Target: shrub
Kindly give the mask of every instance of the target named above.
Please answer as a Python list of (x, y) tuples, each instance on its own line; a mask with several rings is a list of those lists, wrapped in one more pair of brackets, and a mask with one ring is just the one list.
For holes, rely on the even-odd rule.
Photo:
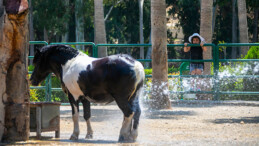
[(250, 47), (250, 48), (247, 54), (244, 58), (245, 59), (259, 59), (259, 46), (254, 46)]

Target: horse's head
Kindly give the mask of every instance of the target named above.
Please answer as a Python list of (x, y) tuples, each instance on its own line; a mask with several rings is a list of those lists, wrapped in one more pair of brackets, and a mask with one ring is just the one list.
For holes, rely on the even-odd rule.
[(46, 55), (39, 50), (37, 48), (36, 53), (34, 57), (33, 62), (33, 63), (35, 67), (30, 79), (32, 85), (35, 86), (36, 86), (44, 80), (51, 71), (49, 66), (49, 62), (47, 58), (46, 59)]

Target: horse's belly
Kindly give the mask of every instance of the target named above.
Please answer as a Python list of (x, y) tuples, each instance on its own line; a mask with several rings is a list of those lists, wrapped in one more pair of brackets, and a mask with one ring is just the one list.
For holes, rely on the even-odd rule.
[(95, 94), (97, 95), (89, 96), (84, 97), (89, 101), (95, 103), (102, 103), (107, 104), (115, 100), (114, 99), (110, 94)]

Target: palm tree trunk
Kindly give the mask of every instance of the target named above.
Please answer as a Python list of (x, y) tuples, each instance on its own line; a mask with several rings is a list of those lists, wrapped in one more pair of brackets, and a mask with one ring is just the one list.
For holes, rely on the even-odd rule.
[[(27, 52), (29, 38), (28, 33), (28, 4), (27, 0), (21, 0), (20, 5), (16, 6), (12, 5), (11, 1), (6, 1), (6, 10), (7, 14), (4, 19), (3, 32), (3, 36), (1, 41), (0, 58), (1, 63), (0, 70), (0, 83), (1, 81), (0, 96), (1, 101), (0, 104), (0, 116), (0, 137), (2, 133), (2, 125), (5, 124), (5, 131), (3, 135), (3, 141), (24, 141), (29, 139), (29, 86), (27, 78), (28, 70), (28, 50)], [(4, 101), (5, 110), (2, 111), (3, 103)], [(2, 118), (4, 114), (5, 121), (3, 123)], [(19, 9), (21, 4), (23, 9)], [(19, 0), (15, 1), (19, 3)], [(18, 12), (15, 10), (19, 10)]]
[[(238, 9), (239, 31), (239, 37), (240, 43), (249, 43), (248, 36), (248, 30), (247, 19), (246, 2), (245, 0), (238, 0)], [(243, 46), (245, 47), (241, 47), (241, 55), (243, 55), (243, 57), (246, 55), (249, 49), (249, 47), (247, 46)]]
[[(76, 29), (76, 42), (84, 42), (84, 28), (83, 15), (81, 10), (82, 10), (81, 8), (83, 4), (83, 1), (81, 0), (75, 0), (75, 13)], [(77, 45), (76, 48), (80, 50), (84, 50), (84, 46), (82, 45)]]
[[(106, 37), (106, 33), (104, 19), (103, 2), (103, 0), (95, 0), (94, 3), (94, 21), (94, 31), (95, 39), (94, 37), (95, 44), (106, 44), (107, 42)], [(98, 47), (98, 57), (103, 57), (107, 56), (107, 47)]]
[[(30, 41), (34, 41), (34, 34), (33, 19), (33, 15), (32, 11), (33, 13), (33, 8), (31, 2), (32, 4), (32, 0), (29, 0), (29, 8), (30, 6), (29, 13), (29, 33)], [(30, 45), (30, 49), (29, 52), (30, 56), (34, 56), (34, 45), (32, 45), (34, 44)], [(33, 60), (31, 59), (30, 58), (29, 65), (32, 65), (33, 64)]]
[(259, 8), (255, 8), (254, 13), (253, 29), (253, 43), (256, 43), (258, 40), (258, 18)]
[[(143, 28), (143, 8), (144, 0), (140, 0), (138, 1), (139, 3), (139, 24), (140, 22), (139, 26), (140, 44), (144, 44)], [(144, 59), (144, 47), (140, 47), (140, 59)]]
[[(211, 0), (201, 0), (201, 11), (200, 34), (206, 41), (206, 43), (212, 43), (212, 13), (213, 1)], [(210, 75), (211, 68), (210, 64), (212, 63), (205, 63), (204, 72), (204, 74), (209, 75)], [(211, 50), (208, 46), (208, 50), (203, 55), (205, 60), (206, 59), (212, 59), (211, 53), (212, 55), (212, 48)]]
[[(232, 43), (237, 43), (237, 23), (236, 8), (236, 0), (232, 0)], [(232, 47), (231, 56), (232, 59), (236, 59), (237, 57), (237, 49), (236, 47)]]
[[(4, 100), (6, 97), (4, 93), (5, 93), (6, 83), (6, 71), (3, 67), (2, 65), (0, 67), (0, 80), (1, 84), (0, 93), (0, 143), (4, 132), (4, 128), (5, 110)], [(3, 37), (4, 19), (5, 11), (3, 3), (3, 0), (0, 0), (0, 54), (1, 65), (2, 63), (5, 63), (1, 60), (5, 59), (3, 58), (8, 56), (6, 55), (1, 55), (1, 54), (5, 52), (2, 52), (3, 48)]]
[(153, 70), (152, 75), (153, 76), (152, 81), (152, 97), (151, 105), (150, 103), (151, 108), (160, 109), (171, 108), (171, 104), (169, 99), (168, 84), (168, 77), (167, 46), (167, 37), (166, 16), (166, 5), (165, 0), (151, 0), (151, 20), (152, 49), (153, 50), (152, 55), (152, 66)]
[[(213, 4), (213, 0), (201, 0), (201, 6), (200, 29), (200, 33), (202, 37), (206, 40), (206, 43), (212, 43), (212, 22), (213, 22), (212, 18), (213, 12), (212, 13)], [(211, 62), (205, 62), (204, 65), (204, 74), (206, 75), (210, 75), (211, 73)], [(208, 48), (206, 52), (203, 52), (203, 59), (212, 59), (212, 51), (211, 47), (206, 47)], [(211, 89), (210, 83), (210, 79), (200, 79), (199, 80), (200, 83), (202, 80), (205, 82), (207, 86), (202, 86), (203, 90), (208, 91)], [(206, 99), (211, 98), (211, 95), (199, 95), (198, 99), (202, 99), (201, 96), (205, 96), (202, 98)]]

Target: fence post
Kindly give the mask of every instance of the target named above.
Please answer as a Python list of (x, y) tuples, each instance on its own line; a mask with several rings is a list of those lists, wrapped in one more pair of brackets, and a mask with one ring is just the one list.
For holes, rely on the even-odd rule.
[(52, 90), (52, 85), (51, 78), (52, 74), (51, 72), (48, 76), (49, 83), (48, 86), (48, 96), (49, 94), (48, 99), (49, 103), (50, 102), (52, 98), (51, 97), (51, 92), (52, 94), (51, 88)]
[(50, 83), (51, 85), (50, 77), (51, 79), (50, 75), (52, 74), (49, 74), (46, 79), (45, 82), (45, 99), (46, 101), (50, 101), (51, 97), (51, 89), (50, 91), (51, 86)]
[(218, 75), (219, 67), (219, 47), (217, 44), (216, 48), (214, 45), (214, 51), (215, 49), (214, 54), (214, 59), (215, 57), (214, 62), (214, 93), (215, 91), (214, 96), (214, 100), (219, 100), (219, 79)]
[[(190, 62), (183, 62), (180, 66), (180, 77), (179, 75), (180, 79), (180, 91), (183, 91), (182, 79), (181, 75), (182, 77), (182, 72), (186, 70), (189, 70), (190, 68)], [(181, 100), (183, 100), (183, 93), (181, 93)]]
[(95, 44), (95, 53), (94, 57), (98, 58), (98, 44)]

